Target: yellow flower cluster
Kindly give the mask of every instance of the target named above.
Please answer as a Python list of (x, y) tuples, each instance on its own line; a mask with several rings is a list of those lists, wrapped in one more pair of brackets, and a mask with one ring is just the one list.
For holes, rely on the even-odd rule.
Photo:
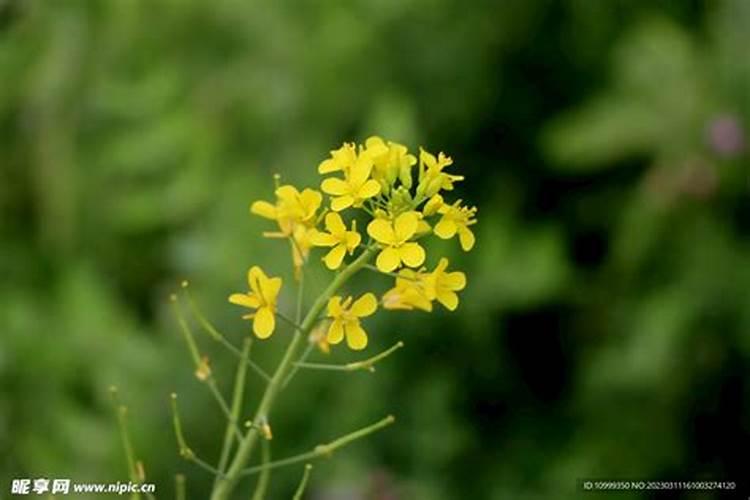
[[(447, 171), (454, 161), (441, 152), (436, 156), (420, 148), (418, 157), (411, 154), (405, 146), (376, 137), (369, 137), (362, 146), (346, 142), (318, 165), (318, 172), (325, 176), (318, 190), (308, 188), (301, 191), (290, 185), (276, 186), (276, 202), (256, 201), (249, 207), (252, 213), (276, 222), (279, 230), (265, 233), (267, 237), (288, 239), (291, 243), (293, 262), (298, 279), (312, 248), (321, 247), (327, 249), (321, 260), (329, 270), (336, 271), (346, 266), (370, 267), (362, 257), (373, 256), (375, 265), (371, 268), (396, 279), (394, 286), (383, 294), (379, 302), (373, 293), (366, 293), (356, 300), (335, 295), (328, 297), (328, 328), (324, 341), (334, 345), (345, 339), (351, 349), (363, 349), (367, 344), (367, 335), (359, 319), (372, 315), (381, 304), (384, 309), (416, 309), (430, 311), (436, 301), (449, 310), (455, 310), (459, 301), (457, 293), (466, 286), (466, 278), (462, 272), (448, 272), (449, 260), (442, 256), (433, 271), (429, 272), (423, 267), (428, 256), (421, 240), (432, 234), (445, 240), (457, 236), (462, 250), (469, 251), (475, 245), (475, 237), (471, 227), (476, 223), (476, 207), (465, 206), (462, 201), (446, 202), (443, 196), (465, 177)], [(254, 332), (260, 338), (268, 337), (273, 332), (276, 300), (281, 283), (280, 278), (269, 278), (256, 266), (249, 272), (250, 293), (230, 295), (230, 301), (257, 311), (245, 317), (254, 319)], [(359, 233), (357, 221), (366, 229), (366, 234)]]

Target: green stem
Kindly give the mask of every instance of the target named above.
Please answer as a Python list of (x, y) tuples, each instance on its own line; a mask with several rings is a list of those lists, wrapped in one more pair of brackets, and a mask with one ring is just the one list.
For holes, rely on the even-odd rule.
[(224, 398), (219, 390), (215, 379), (209, 369), (208, 374), (202, 377), (198, 377), (199, 372), (201, 372), (205, 363), (202, 359), (193, 334), (192, 330), (186, 321), (179, 303), (176, 296), (172, 295), (171, 299), (175, 315), (177, 319), (185, 341), (196, 368), (196, 375), (200, 380), (204, 381), (226, 417), (233, 424), (234, 430), (237, 435), (238, 440), (242, 440), (242, 434), (232, 417), (228, 406)]
[(186, 493), (185, 476), (182, 474), (176, 474), (175, 477), (175, 500), (186, 500)]
[(173, 392), (171, 395), (171, 406), (173, 417), (173, 424), (179, 452), (180, 456), (186, 460), (192, 462), (218, 477), (223, 477), (223, 473), (212, 466), (203, 460), (199, 458), (187, 444), (183, 434), (181, 421), (177, 405), (177, 395)]
[(399, 341), (388, 349), (376, 355), (361, 361), (342, 364), (309, 363), (303, 362), (298, 362), (294, 364), (300, 368), (324, 370), (343, 371), (352, 371), (363, 370), (374, 371), (374, 364), (389, 356), (391, 354), (404, 346), (403, 342)]
[(247, 364), (244, 362), (249, 358), (252, 339), (248, 336), (244, 342), (241, 361), (238, 365), (235, 378), (234, 389), (231, 406), (231, 411), (232, 419), (227, 422), (223, 444), (218, 465), (218, 470), (224, 473), (228, 463), (232, 446), (234, 429), (241, 416), (241, 409), (244, 393)]
[[(334, 279), (321, 295), (319, 295), (308, 311), (299, 330), (295, 331), (292, 339), (283, 357), (265, 391), (254, 417), (253, 421), (257, 423), (260, 419), (268, 416), (284, 380), (292, 367), (292, 363), (301, 344), (303, 337), (307, 336), (317, 320), (318, 316), (325, 308), (329, 299), (355, 274), (372, 258), (373, 251), (368, 249), (363, 252), (343, 270)], [(258, 437), (257, 428), (251, 427), (240, 444), (225, 477), (218, 481), (211, 495), (211, 500), (227, 500), (234, 489), (240, 477), (240, 473), (247, 463)]]
[(297, 489), (296, 490), (292, 500), (302, 500), (305, 489), (307, 485), (312, 467), (312, 464), (306, 464), (304, 470), (302, 478)]
[[(271, 469), (269, 468), (262, 471), (257, 483), (256, 488), (253, 495), (252, 500), (263, 500), (267, 490), (270, 479), (270, 473)], [(270, 450), (270, 442), (268, 439), (264, 439), (261, 446), (262, 464), (269, 464), (271, 459)]]
[(294, 329), (298, 331), (302, 329), (298, 322), (296, 322), (277, 311), (275, 316), (287, 323), (294, 328)]
[[(116, 387), (112, 386), (110, 392), (115, 408), (123, 449), (125, 453), (128, 467), (128, 472), (131, 482), (136, 483), (140, 483), (138, 476), (135, 454), (127, 425), (127, 406), (120, 404)], [(133, 500), (140, 499), (140, 494), (134, 493), (130, 496)]]
[(354, 441), (362, 438), (392, 424), (395, 420), (394, 416), (390, 415), (373, 424), (343, 436), (329, 443), (318, 445), (311, 451), (287, 458), (248, 468), (241, 471), (241, 475), (250, 475), (268, 470), (273, 469), (311, 460), (322, 457), (329, 456), (336, 450), (345, 446)]

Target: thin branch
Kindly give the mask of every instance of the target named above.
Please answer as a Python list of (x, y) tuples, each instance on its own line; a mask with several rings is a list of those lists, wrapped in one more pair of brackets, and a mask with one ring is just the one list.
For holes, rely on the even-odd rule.
[(337, 371), (349, 371), (366, 370), (371, 372), (375, 371), (374, 365), (405, 345), (403, 342), (399, 341), (388, 349), (376, 355), (361, 361), (342, 364), (335, 364), (313, 363), (299, 362), (294, 364), (299, 368)]
[(302, 500), (304, 492), (306, 488), (309, 478), (311, 470), (314, 467), (309, 463), (305, 465), (305, 466), (302, 478), (296, 490), (292, 500)]
[(174, 430), (178, 446), (178, 450), (181, 457), (188, 461), (192, 462), (211, 473), (219, 477), (224, 477), (224, 474), (203, 460), (199, 458), (187, 444), (183, 435), (182, 426), (177, 406), (177, 395), (173, 392), (171, 395), (171, 406), (173, 417), (173, 422)]
[(396, 418), (390, 415), (373, 424), (343, 436), (329, 443), (318, 445), (311, 451), (287, 458), (248, 468), (241, 471), (239, 475), (243, 476), (250, 475), (261, 472), (265, 470), (277, 468), (329, 456), (338, 449), (354, 441), (362, 438), (392, 424)]
[[(253, 495), (252, 500), (263, 500), (267, 490), (270, 479), (270, 469), (266, 468), (261, 473), (259, 478)], [(262, 463), (267, 464), (271, 462), (270, 440), (264, 439), (261, 447)]]
[(233, 432), (234, 428), (241, 417), (241, 410), (246, 378), (246, 369), (248, 365), (244, 362), (249, 358), (252, 343), (252, 339), (247, 337), (244, 342), (241, 360), (237, 367), (234, 385), (234, 389), (231, 406), (231, 413), (232, 419), (227, 422), (222, 449), (220, 455), (218, 466), (219, 471), (225, 472), (229, 459), (233, 441)]
[(296, 322), (277, 311), (275, 316), (281, 319), (290, 325), (297, 331), (302, 331), (302, 327)]
[(286, 387), (290, 382), (300, 368), (301, 368), (300, 363), (304, 364), (305, 361), (309, 356), (314, 346), (313, 342), (309, 342), (302, 355), (300, 356), (299, 361), (295, 362), (292, 367), (289, 374), (282, 384), (282, 389)]
[[(127, 460), (128, 472), (131, 482), (136, 483), (141, 483), (138, 479), (138, 474), (136, 464), (135, 452), (130, 437), (127, 425), (127, 407), (120, 403), (116, 386), (111, 386), (109, 390), (116, 413), (117, 421), (123, 448)], [(134, 498), (140, 498), (140, 494), (134, 494)]]
[(224, 398), (219, 390), (215, 379), (211, 373), (206, 360), (202, 358), (197, 346), (192, 330), (185, 319), (180, 305), (175, 295), (172, 295), (171, 300), (174, 313), (177, 319), (185, 341), (196, 368), (196, 376), (199, 380), (204, 381), (226, 417), (233, 425), (236, 435), (240, 441), (242, 438), (242, 434), (232, 417), (230, 410)]
[(185, 476), (182, 474), (175, 474), (175, 500), (186, 500), (186, 487), (185, 482), (186, 484)]

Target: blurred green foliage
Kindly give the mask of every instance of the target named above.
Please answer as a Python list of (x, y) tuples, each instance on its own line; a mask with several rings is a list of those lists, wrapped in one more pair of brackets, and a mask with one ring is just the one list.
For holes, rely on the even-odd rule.
[[(194, 377), (165, 300), (184, 277), (216, 323), (237, 343), (250, 329), (226, 302), (227, 293), (243, 287), (246, 268), (258, 263), (278, 274), (288, 269), (287, 248), (257, 237), (268, 225), (247, 213), (250, 200), (271, 198), (273, 172), (298, 185), (316, 184), (315, 167), (332, 147), (375, 134), (450, 154), (467, 178), (458, 195), (479, 205), (477, 249), (465, 255), (450, 241), (441, 249), (470, 279), (457, 314), (383, 314), (372, 324), (372, 353), (402, 338), (408, 346), (382, 364), (375, 375), (304, 372), (282, 399), (274, 417), (274, 457), (284, 457), (394, 412), (398, 424), (315, 467), (310, 488), (312, 498), (499, 499), (579, 498), (578, 477), (614, 477), (740, 480), (747, 471), (740, 457), (750, 445), (750, 276), (747, 129), (750, 123), (750, 4), (743, 0), (688, 2), (545, 0), (497, 2), (445, 0), (296, 2), (100, 1), (0, 1), (0, 488), (14, 477), (70, 477), (77, 481), (124, 480), (125, 470), (106, 389), (116, 383), (128, 404), (135, 443), (162, 497), (170, 497), (174, 472), (187, 472), (190, 498), (204, 498), (211, 479), (178, 459), (166, 396), (178, 391), (189, 444), (209, 459), (217, 456), (223, 417)], [(271, 498), (289, 498), (301, 470), (273, 473)], [(281, 336), (253, 348), (257, 362), (271, 367), (284, 342)], [(226, 389), (234, 361), (203, 339)], [(248, 387), (248, 404), (256, 403), (261, 386), (256, 379)], [(323, 273), (312, 280), (311, 294), (325, 282)], [(351, 359), (346, 352), (335, 352), (332, 360)]]

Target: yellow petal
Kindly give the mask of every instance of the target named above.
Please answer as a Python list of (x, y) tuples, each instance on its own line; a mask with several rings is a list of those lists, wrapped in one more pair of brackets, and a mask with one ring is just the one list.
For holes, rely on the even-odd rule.
[(439, 237), (443, 239), (449, 239), (453, 237), (456, 233), (457, 229), (457, 225), (453, 221), (443, 217), (433, 229), (434, 233)]
[(365, 330), (360, 325), (358, 321), (351, 321), (346, 323), (345, 327), (346, 331), (346, 337), (347, 345), (353, 350), (363, 350), (367, 345), (367, 336)]
[(250, 308), (256, 308), (260, 306), (260, 302), (257, 297), (258, 296), (247, 294), (240, 293), (236, 293), (229, 296), (229, 302), (238, 305), (244, 306)]
[(408, 267), (417, 267), (424, 263), (425, 257), (425, 250), (417, 243), (411, 242), (403, 245), (399, 248), (399, 257)]
[(448, 258), (442, 257), (439, 261), (433, 273), (437, 275), (442, 275), (447, 268), (449, 264)]
[(351, 206), (354, 202), (353, 196), (345, 195), (333, 199), (331, 202), (331, 208), (335, 211), (340, 211), (345, 209)]
[(350, 187), (348, 183), (343, 180), (339, 178), (328, 178), (322, 181), (321, 187), (322, 191), (328, 194), (336, 196), (340, 196), (346, 194), (350, 192)]
[(267, 304), (275, 303), (277, 297), (279, 293), (280, 289), (282, 285), (282, 279), (279, 277), (275, 277), (264, 280), (261, 280), (261, 289), (264, 299)]
[(424, 216), (429, 216), (434, 214), (438, 212), (438, 211), (442, 206), (444, 202), (442, 196), (438, 194), (436, 194), (426, 203), (423, 209)]
[(334, 296), (329, 299), (327, 307), (328, 311), (328, 316), (334, 318), (338, 317), (342, 314), (341, 297), (339, 296)]
[(369, 177), (373, 166), (372, 159), (369, 155), (360, 155), (355, 163), (352, 167), (349, 174), (348, 179), (347, 179), (352, 186), (361, 187)]
[(391, 223), (384, 219), (375, 219), (370, 222), (367, 228), (368, 234), (378, 242), (391, 245), (396, 243), (394, 231)]
[(256, 336), (261, 339), (268, 338), (273, 332), (275, 325), (275, 316), (269, 307), (262, 307), (258, 309), (253, 322), (253, 330)]
[(266, 277), (262, 270), (257, 266), (252, 266), (248, 272), (248, 283), (250, 288), (255, 295), (262, 297), (262, 295), (259, 283), (260, 279)]
[(367, 293), (363, 295), (353, 303), (350, 310), (355, 316), (362, 317), (366, 317), (372, 314), (376, 311), (377, 307), (377, 300), (374, 294), (370, 293)]
[(314, 214), (320, 206), (322, 202), (322, 195), (319, 191), (307, 188), (300, 194), (300, 201), (308, 215)]
[(275, 206), (268, 202), (264, 201), (257, 201), (251, 204), (250, 210), (252, 214), (258, 215), (265, 218), (273, 220), (277, 219), (277, 210)]
[(342, 244), (338, 244), (329, 252), (327, 254), (323, 259), (327, 267), (331, 270), (335, 270), (340, 267), (346, 252), (346, 247)]
[(390, 272), (399, 267), (401, 260), (398, 251), (392, 247), (387, 247), (381, 251), (376, 260), (376, 265), (379, 270), (383, 272)]
[(429, 168), (435, 166), (437, 162), (435, 156), (420, 147), (420, 159), (419, 157), (420, 162)]
[(275, 193), (277, 197), (286, 203), (292, 204), (296, 204), (298, 202), (299, 194), (298, 190), (294, 186), (290, 185), (283, 185), (276, 189)]
[(358, 198), (366, 199), (375, 196), (379, 193), (381, 189), (381, 185), (376, 180), (370, 179), (362, 185), (359, 189), (357, 193)]
[(458, 229), (459, 238), (461, 246), (464, 251), (470, 251), (473, 247), (475, 243), (475, 236), (471, 230), (464, 226), (460, 226)]
[(331, 212), (326, 215), (325, 220), (325, 226), (328, 231), (333, 235), (340, 239), (346, 232), (346, 227), (340, 215), (334, 212)]
[(319, 174), (325, 174), (337, 171), (342, 170), (342, 165), (333, 158), (328, 159), (324, 160), (319, 164), (318, 169)]
[(382, 138), (376, 136), (372, 136), (366, 139), (365, 144), (367, 152), (374, 157), (382, 155), (388, 152), (388, 148)]
[(441, 285), (451, 290), (456, 291), (463, 290), (466, 285), (466, 278), (464, 272), (451, 272), (444, 275), (441, 281)]
[(360, 244), (361, 240), (361, 236), (359, 233), (352, 231), (346, 233), (346, 246), (350, 253)]
[(457, 307), (459, 302), (457, 294), (451, 291), (447, 290), (443, 290), (438, 292), (437, 296), (437, 300), (442, 304), (449, 310), (454, 311)]
[(422, 220), (419, 220), (416, 235), (419, 236), (429, 233), (432, 229), (430, 225), (426, 221)]
[(341, 320), (334, 320), (331, 324), (328, 331), (326, 340), (331, 344), (337, 344), (342, 341), (344, 336), (344, 332), (343, 325)]
[(419, 219), (415, 212), (407, 212), (398, 216), (395, 221), (394, 224), (395, 237), (398, 242), (404, 242), (413, 236), (418, 227)]
[(337, 238), (330, 234), (326, 233), (316, 230), (311, 230), (308, 234), (309, 241), (315, 246), (330, 247), (338, 244)]

